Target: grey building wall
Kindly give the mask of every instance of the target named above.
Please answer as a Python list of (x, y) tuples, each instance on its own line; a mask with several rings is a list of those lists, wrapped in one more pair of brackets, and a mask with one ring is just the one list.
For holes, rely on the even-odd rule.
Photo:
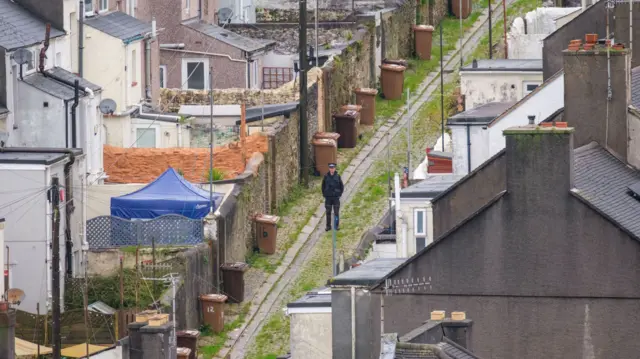
[(489, 201), (506, 188), (506, 173), (505, 168), (506, 158), (503, 150), (495, 156), (463, 178), (464, 182), (454, 186), (436, 198), (432, 201), (433, 213), (434, 239), (437, 239), (463, 220), (477, 211)]
[(571, 194), (573, 171), (573, 138), (567, 134), (549, 133), (544, 134), (508, 135), (506, 145), (506, 192), (481, 212), (389, 278), (399, 284), (429, 278), (429, 285), (419, 286), (410, 294), (385, 297), (385, 332), (406, 333), (426, 321), (431, 310), (463, 310), (473, 322), (473, 350), (480, 357), (500, 359), (525, 358), (585, 358), (593, 351), (592, 358), (607, 357), (624, 358), (637, 356), (640, 344), (629, 339), (640, 323), (640, 294), (639, 243)]
[[(585, 34), (590, 33), (597, 33), (602, 39), (606, 34), (606, 16), (605, 5), (606, 1), (600, 1), (587, 9), (570, 22), (561, 27), (544, 39), (543, 44), (543, 76), (545, 80), (552, 76), (563, 67), (562, 51), (567, 48), (570, 40), (577, 39), (585, 40)], [(613, 17), (613, 13), (611, 13), (611, 20)], [(613, 25), (611, 29), (613, 32)]]
[[(628, 49), (629, 45), (629, 32), (630, 28), (629, 13), (629, 1), (618, 1), (614, 11), (615, 13), (615, 19), (614, 30), (616, 43), (623, 43)], [(634, 1), (632, 10), (633, 12), (633, 37), (635, 45), (633, 48), (632, 67), (640, 66), (640, 2)]]
[[(582, 146), (590, 142), (595, 141), (612, 150), (626, 160), (627, 156), (627, 139), (628, 85), (628, 76), (627, 51), (610, 51), (610, 61), (608, 61), (607, 53), (602, 51), (576, 52), (564, 52), (565, 89), (564, 94), (565, 105), (564, 118), (570, 125), (576, 127), (575, 140), (576, 147)], [(608, 63), (610, 63), (610, 74), (612, 97), (608, 102), (607, 86), (609, 74)]]
[[(356, 288), (355, 292), (356, 348), (356, 358), (378, 358), (380, 353), (380, 337), (381, 339), (380, 314), (380, 296), (362, 288)], [(351, 293), (350, 288), (332, 288), (332, 320), (333, 358), (337, 359), (352, 358), (352, 328)]]

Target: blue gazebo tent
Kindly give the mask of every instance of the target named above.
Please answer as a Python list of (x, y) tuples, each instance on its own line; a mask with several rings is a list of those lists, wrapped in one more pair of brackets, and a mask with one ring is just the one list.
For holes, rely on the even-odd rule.
[[(121, 196), (111, 198), (111, 215), (126, 219), (151, 219), (165, 215), (175, 214), (194, 219), (201, 219), (209, 213), (209, 191), (201, 189), (187, 181), (172, 168), (169, 168), (153, 182), (135, 192)], [(213, 204), (214, 210), (219, 206), (224, 196), (219, 193), (213, 193)]]

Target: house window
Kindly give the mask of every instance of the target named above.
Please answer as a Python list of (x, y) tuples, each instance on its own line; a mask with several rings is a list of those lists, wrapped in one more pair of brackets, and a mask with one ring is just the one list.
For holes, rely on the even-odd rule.
[(61, 52), (57, 52), (55, 58), (55, 66), (62, 67), (62, 54)]
[(141, 127), (136, 129), (136, 138), (135, 147), (142, 148), (157, 148), (157, 133), (156, 128)]
[(414, 234), (416, 242), (416, 253), (426, 247), (426, 209), (414, 209)]
[(103, 12), (108, 10), (108, 0), (100, 0), (100, 6), (99, 11)]
[(190, 0), (185, 0), (185, 12), (188, 12), (190, 9)]
[(30, 51), (31, 55), (31, 57), (27, 63), (24, 65), (26, 65), (24, 69), (27, 72), (35, 71), (36, 67), (37, 52), (35, 50), (31, 50), (33, 51)]
[(183, 59), (182, 64), (182, 73), (183, 89), (194, 89), (203, 90), (209, 88), (209, 81), (208, 70), (209, 64), (208, 59)]
[(530, 93), (534, 91), (540, 84), (538, 83), (525, 82), (523, 85), (523, 95), (526, 96)]
[(129, 4), (129, 15), (133, 17), (135, 17), (136, 1), (137, 0), (130, 0), (126, 2)]
[(137, 54), (136, 50), (132, 50), (131, 63), (131, 82), (132, 82), (131, 86), (135, 86), (137, 82)]
[(165, 88), (167, 87), (166, 83), (167, 79), (166, 80), (167, 72), (167, 66), (165, 65), (161, 65), (160, 68), (160, 72), (159, 76), (160, 82), (160, 86), (161, 88)]
[(94, 11), (93, 4), (93, 0), (84, 0), (84, 3), (85, 15), (93, 15)]

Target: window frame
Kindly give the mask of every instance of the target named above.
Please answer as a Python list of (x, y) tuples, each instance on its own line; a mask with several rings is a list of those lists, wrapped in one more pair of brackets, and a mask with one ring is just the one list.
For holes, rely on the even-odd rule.
[[(532, 92), (536, 90), (541, 84), (541, 83), (534, 81), (524, 81), (523, 84), (523, 97), (528, 95)], [(527, 87), (531, 85), (535, 85), (536, 87), (532, 90), (529, 91)]]
[[(87, 16), (92, 16), (96, 13), (95, 12), (93, 0), (84, 0), (84, 15)], [(86, 10), (88, 9), (88, 6), (90, 6), (90, 10)]]
[(167, 65), (160, 65), (159, 68), (161, 77), (160, 78), (160, 88), (168, 88), (166, 87), (167, 81)]
[[(157, 126), (150, 126), (147, 124), (136, 124), (138, 125), (133, 125), (133, 131), (134, 139), (133, 137), (134, 142), (132, 147), (137, 148), (160, 148), (159, 146), (161, 138), (160, 137), (160, 128)], [(153, 130), (155, 134), (155, 147), (138, 147), (138, 130)]]
[[(426, 237), (427, 235), (427, 210), (424, 208), (414, 208), (414, 236)], [(421, 211), (422, 213), (423, 225), (422, 232), (418, 232), (418, 216)]]
[(98, 11), (100, 14), (109, 10), (109, 0), (99, 0)]
[[(208, 72), (209, 66), (209, 58), (183, 58), (181, 66), (182, 74), (182, 86), (181, 86), (183, 90), (208, 90), (210, 87)], [(189, 89), (188, 78), (189, 77), (188, 70), (188, 63), (196, 63), (199, 62), (203, 63), (204, 69), (204, 89)]]
[(131, 54), (131, 82), (130, 86), (134, 87), (138, 83), (137, 79), (138, 71), (138, 58), (137, 60), (138, 54), (136, 50), (137, 49), (132, 49)]
[[(28, 49), (31, 53), (32, 57), (30, 62), (24, 64), (23, 71), (23, 76), (29, 74), (31, 74), (37, 72), (38, 64), (38, 57), (39, 55), (36, 49)], [(30, 65), (34, 65), (33, 66), (30, 70), (29, 67)], [(18, 71), (20, 66), (21, 65), (18, 65)]]

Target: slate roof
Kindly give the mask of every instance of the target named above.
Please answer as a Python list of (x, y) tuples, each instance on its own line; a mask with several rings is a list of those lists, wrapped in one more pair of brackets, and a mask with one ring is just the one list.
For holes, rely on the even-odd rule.
[(537, 71), (541, 72), (543, 69), (543, 64), (542, 59), (490, 59), (492, 60), (486, 59), (482, 60), (476, 60), (477, 66), (474, 67), (474, 63), (465, 66), (461, 68), (461, 71)]
[(396, 345), (394, 358), (397, 359), (450, 359), (445, 355), (443, 355), (443, 351), (440, 347), (436, 345), (428, 344), (408, 343), (398, 342)]
[(97, 15), (97, 16), (85, 19), (85, 24), (97, 30), (119, 39), (126, 43), (140, 39), (146, 34), (151, 32), (151, 24), (142, 21), (122, 12), (117, 11), (102, 15)]
[[(34, 15), (24, 8), (10, 0), (0, 0), (0, 47), (8, 50), (12, 50), (37, 44), (43, 42), (45, 38), (46, 23), (42, 20)], [(50, 38), (54, 38), (65, 35), (65, 32), (55, 28), (52, 26), (50, 34)]]
[(640, 201), (630, 196), (628, 187), (640, 182), (640, 172), (631, 168), (596, 143), (592, 143), (574, 150), (575, 191), (572, 191), (623, 228), (640, 239)]
[(443, 342), (437, 344), (438, 347), (447, 355), (452, 359), (480, 359), (476, 356), (469, 351), (461, 346), (460, 346), (453, 341), (443, 336)]
[(270, 40), (268, 41), (246, 37), (218, 26), (207, 23), (196, 18), (194, 19), (188, 20), (182, 23), (184, 26), (228, 44), (246, 52), (254, 52), (262, 49), (270, 45), (275, 45), (275, 41)]
[(402, 258), (378, 258), (342, 273), (330, 280), (329, 286), (369, 286), (375, 284), (381, 279), (385, 277), (394, 269), (406, 261)]
[(631, 73), (632, 77), (631, 84), (631, 104), (638, 109), (640, 109), (640, 66), (634, 68)]
[(449, 188), (465, 176), (460, 175), (444, 174), (442, 175), (429, 175), (423, 180), (415, 184), (401, 190), (400, 194), (401, 198), (433, 198)]
[[(63, 100), (69, 100), (73, 99), (75, 95), (74, 88), (51, 77), (44, 76), (43, 74), (37, 72), (24, 77), (23, 82), (32, 86), (43, 92)], [(57, 67), (53, 69), (45, 72), (52, 73), (62, 78), (67, 79), (72, 82), (76, 79), (79, 79), (79, 85), (81, 89), (88, 87), (93, 91), (97, 91), (101, 90), (100, 86), (94, 84), (67, 71)], [(79, 93), (80, 97), (87, 96), (82, 89)]]
[(492, 102), (481, 105), (450, 117), (447, 121), (447, 125), (464, 125), (468, 124), (475, 125), (485, 125), (491, 123), (499, 116), (513, 106), (517, 102), (513, 101), (507, 102)]

